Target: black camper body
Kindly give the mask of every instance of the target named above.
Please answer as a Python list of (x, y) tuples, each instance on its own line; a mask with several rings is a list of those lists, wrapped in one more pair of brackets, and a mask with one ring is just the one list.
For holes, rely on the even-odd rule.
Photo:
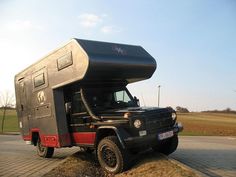
[[(15, 76), (16, 107), (19, 120), (19, 127), (24, 140), (29, 143), (37, 146), (38, 154), (44, 157), (51, 157), (53, 153), (53, 148), (79, 146), (91, 151), (95, 149), (100, 163), (104, 169), (112, 173), (116, 173), (124, 170), (127, 162), (125, 162), (125, 153), (131, 153), (149, 147), (168, 154), (174, 151), (177, 146), (177, 133), (182, 130), (182, 126), (176, 122), (176, 116), (175, 111), (171, 108), (145, 108), (139, 107), (138, 100), (130, 94), (126, 87), (128, 84), (150, 78), (156, 69), (156, 63), (153, 57), (140, 46), (127, 45), (76, 39), (72, 39), (71, 41), (51, 53)], [(108, 151), (107, 149), (114, 150), (116, 164), (112, 161), (105, 158)], [(116, 106), (106, 107), (104, 99), (108, 93), (112, 96), (109, 103), (114, 102)], [(163, 150), (163, 146), (168, 147), (169, 150)], [(110, 148), (104, 148), (105, 145)], [(142, 145), (146, 142), (146, 146)]]

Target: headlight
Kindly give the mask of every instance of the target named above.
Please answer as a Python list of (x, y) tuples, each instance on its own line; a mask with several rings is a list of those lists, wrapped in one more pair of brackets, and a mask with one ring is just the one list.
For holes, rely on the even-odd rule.
[(141, 122), (139, 119), (136, 119), (134, 122), (134, 127), (136, 128), (140, 128), (142, 123)]
[(177, 117), (176, 113), (174, 111), (172, 114), (172, 118), (174, 121)]

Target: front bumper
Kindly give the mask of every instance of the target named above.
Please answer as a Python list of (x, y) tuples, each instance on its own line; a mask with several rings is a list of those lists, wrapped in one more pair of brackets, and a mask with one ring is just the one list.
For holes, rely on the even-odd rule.
[(162, 141), (164, 141), (167, 139), (163, 140), (158, 140), (157, 136), (160, 132), (161, 133), (173, 130), (174, 136), (176, 135), (183, 130), (183, 127), (181, 123), (177, 123), (171, 128), (170, 128), (163, 130), (156, 132), (158, 133), (152, 134), (148, 134), (144, 136), (132, 137), (130, 137), (126, 139), (124, 139), (125, 147), (129, 149), (130, 148), (143, 147), (147, 146), (146, 147), (150, 146), (150, 147), (156, 144), (157, 144)]
[(183, 131), (183, 127), (182, 123), (179, 122), (175, 124), (173, 128), (174, 132), (174, 133), (178, 133), (182, 131)]

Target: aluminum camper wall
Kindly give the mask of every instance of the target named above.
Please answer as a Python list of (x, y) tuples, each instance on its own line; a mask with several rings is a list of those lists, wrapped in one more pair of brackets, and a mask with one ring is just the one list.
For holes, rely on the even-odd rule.
[(92, 41), (76, 39), (72, 39), (69, 43), (51, 53), (15, 76), (16, 106), (19, 123), (24, 140), (32, 140), (32, 132), (38, 132), (43, 145), (55, 147), (67, 146), (71, 145), (66, 118), (64, 106), (64, 98), (63, 87), (72, 83), (79, 83), (84, 82), (88, 83), (99, 82), (121, 82), (126, 84), (150, 78), (156, 69), (156, 61), (141, 47), (128, 45), (109, 43)]
[(64, 46), (56, 50), (15, 76), (16, 105), (20, 128), (22, 126), (21, 132), (25, 140), (32, 140), (32, 132), (38, 132), (44, 145), (47, 146), (58, 147), (71, 145), (64, 107), (64, 98), (61, 86), (80, 80), (84, 77), (88, 63), (88, 58), (85, 52), (80, 47), (74, 39)]

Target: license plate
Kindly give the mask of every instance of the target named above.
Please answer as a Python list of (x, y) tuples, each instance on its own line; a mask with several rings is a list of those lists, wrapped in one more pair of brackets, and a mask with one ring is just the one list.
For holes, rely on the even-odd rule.
[(158, 138), (159, 140), (163, 140), (171, 137), (174, 135), (173, 131), (169, 131), (167, 132), (166, 132), (158, 134)]

